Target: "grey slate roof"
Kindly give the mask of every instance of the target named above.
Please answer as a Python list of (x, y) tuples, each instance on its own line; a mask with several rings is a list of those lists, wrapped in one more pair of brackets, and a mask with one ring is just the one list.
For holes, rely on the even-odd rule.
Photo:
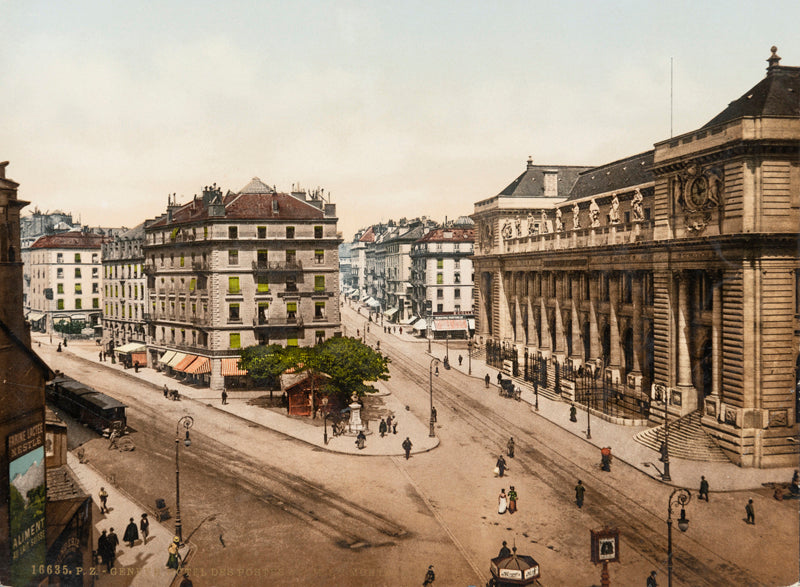
[(544, 177), (545, 171), (553, 170), (558, 172), (557, 197), (566, 198), (574, 185), (579, 173), (590, 168), (586, 166), (566, 166), (560, 165), (550, 166), (534, 165), (529, 158), (525, 171), (498, 194), (499, 196), (522, 197), (544, 197)]
[(654, 158), (654, 151), (650, 150), (630, 157), (587, 170), (580, 174), (569, 196), (569, 200), (580, 199), (603, 193), (618, 191), (623, 191), (627, 188), (655, 181), (651, 169)]
[(240, 194), (271, 194), (275, 192), (272, 188), (268, 186), (257, 177), (253, 177), (251, 181), (238, 192)]
[(769, 67), (767, 76), (737, 100), (731, 102), (727, 108), (702, 127), (705, 128), (744, 117), (775, 116), (800, 117), (800, 67), (776, 66)]

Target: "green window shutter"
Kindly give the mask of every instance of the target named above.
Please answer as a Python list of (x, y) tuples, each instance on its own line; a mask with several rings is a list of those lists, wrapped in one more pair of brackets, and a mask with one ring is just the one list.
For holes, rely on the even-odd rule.
[(443, 284), (443, 274), (441, 273), (437, 273), (437, 278), (436, 283), (439, 284)]
[(269, 284), (266, 279), (265, 277), (259, 277), (258, 280), (257, 286), (257, 290), (260, 294), (261, 293), (269, 292)]
[(258, 308), (262, 308), (267, 309), (269, 308), (269, 303), (267, 302), (259, 302), (258, 304)]
[(190, 279), (189, 290), (191, 291), (195, 291), (196, 287), (196, 278), (192, 278)]
[(298, 345), (298, 339), (296, 338), (287, 338), (287, 347), (297, 347)]
[(57, 302), (57, 309), (62, 310), (64, 309), (64, 300), (62, 299), (58, 299)]
[(240, 291), (239, 281), (239, 277), (229, 277), (229, 293), (239, 293)]
[(297, 303), (295, 302), (287, 302), (286, 306), (287, 312), (296, 312), (297, 310)]
[(324, 291), (325, 289), (325, 276), (315, 276), (315, 291)]
[(443, 267), (443, 259), (437, 259), (437, 269), (442, 269)]
[(180, 267), (184, 267), (185, 265), (185, 260), (184, 255), (181, 255), (180, 258)]
[(99, 298), (93, 298), (92, 301), (92, 307), (95, 308), (100, 308), (99, 303)]
[(57, 293), (62, 294), (64, 293), (64, 288), (62, 283), (58, 283), (60, 284), (57, 284)]
[(208, 237), (208, 226), (204, 226), (203, 228), (204, 234), (204, 239), (207, 239)]
[(230, 333), (229, 337), (230, 341), (230, 348), (237, 349), (241, 347), (240, 333)]
[(82, 309), (82, 299), (80, 298), (76, 298), (75, 303), (75, 309)]
[(172, 230), (170, 238), (173, 242), (175, 240), (179, 231), (179, 228), (176, 227)]
[(76, 283), (75, 286), (75, 293), (82, 293), (82, 287), (80, 283)]

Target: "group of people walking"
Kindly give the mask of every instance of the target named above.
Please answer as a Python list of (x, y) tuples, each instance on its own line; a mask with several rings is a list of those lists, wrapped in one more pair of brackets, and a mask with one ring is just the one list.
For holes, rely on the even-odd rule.
[[(97, 546), (96, 555), (106, 567), (108, 573), (114, 566), (120, 541), (112, 526), (107, 530), (102, 530)], [(139, 538), (141, 532), (142, 544), (146, 545), (149, 534), (149, 519), (147, 513), (142, 513), (138, 526), (133, 517), (129, 518), (129, 523), (126, 527), (122, 540), (132, 549)], [(100, 502), (100, 514), (110, 514), (108, 503), (109, 494), (102, 486), (98, 494)]]

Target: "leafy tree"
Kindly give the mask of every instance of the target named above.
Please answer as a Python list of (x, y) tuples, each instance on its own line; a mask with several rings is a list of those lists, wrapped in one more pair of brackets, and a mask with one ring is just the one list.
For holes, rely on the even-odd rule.
[(242, 352), (239, 362), (239, 368), (246, 369), (256, 384), (270, 387), (270, 399), (272, 399), (272, 390), (279, 385), (279, 375), (291, 365), (291, 361), (287, 361), (287, 350), (277, 343), (265, 346), (261, 345), (246, 347)]
[(390, 359), (366, 345), (356, 338), (346, 337), (333, 337), (314, 347), (314, 368), (328, 375), (330, 379), (325, 384), (326, 391), (330, 394), (339, 396), (346, 402), (353, 393), (360, 397), (368, 393), (376, 393), (377, 389), (367, 383), (381, 380), (385, 381), (389, 379), (388, 367)]

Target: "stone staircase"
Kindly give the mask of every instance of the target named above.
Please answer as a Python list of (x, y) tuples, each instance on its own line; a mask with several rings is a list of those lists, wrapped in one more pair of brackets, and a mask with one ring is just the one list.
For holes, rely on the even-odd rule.
[[(702, 430), (701, 423), (702, 414), (698, 411), (689, 414), (677, 420), (669, 422), (669, 456), (689, 460), (707, 462), (730, 462), (727, 456), (711, 437)], [(658, 452), (664, 439), (664, 424), (650, 428), (635, 435), (634, 440), (645, 446)]]

